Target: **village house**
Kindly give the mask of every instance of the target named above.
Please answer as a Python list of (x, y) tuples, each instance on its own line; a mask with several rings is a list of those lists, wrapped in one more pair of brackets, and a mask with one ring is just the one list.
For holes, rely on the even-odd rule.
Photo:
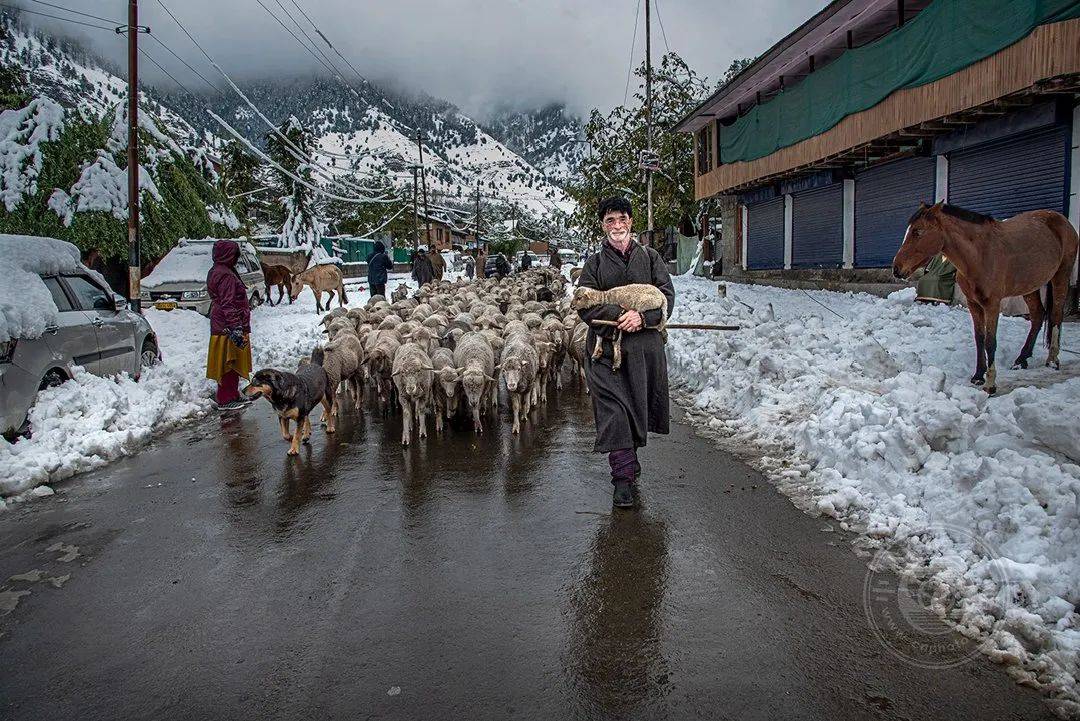
[(921, 202), (945, 201), (1001, 219), (1032, 209), (1052, 209), (1066, 214), (1075, 226), (1080, 224), (1080, 112), (1080, 8), (1074, 2), (1023, 0), (836, 0), (771, 48), (679, 122), (674, 130), (695, 136), (695, 197), (720, 199), (723, 232), (717, 254), (723, 258), (724, 275), (780, 284), (806, 282), (832, 287), (852, 282), (891, 281), (891, 261), (904, 236), (908, 219)]

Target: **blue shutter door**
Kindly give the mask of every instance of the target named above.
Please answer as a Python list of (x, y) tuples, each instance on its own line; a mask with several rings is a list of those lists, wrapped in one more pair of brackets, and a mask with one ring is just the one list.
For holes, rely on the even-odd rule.
[(769, 269), (784, 268), (784, 198), (781, 196), (768, 201), (747, 206), (747, 269)]
[(822, 267), (841, 267), (843, 263), (843, 184), (839, 183), (814, 190), (793, 194), (793, 232), (792, 267), (799, 268)]
[(1067, 126), (1056, 126), (1022, 134), (949, 154), (949, 203), (1003, 220), (1024, 211), (1046, 209), (1064, 212), (1066, 199), (1067, 159), (1069, 144)]
[(890, 163), (870, 169), (856, 175), (855, 184), (855, 250), (854, 263), (855, 267), (872, 268), (890, 266), (906, 232), (908, 218), (918, 209), (920, 202), (933, 203), (935, 196), (935, 159), (931, 157), (915, 157)]

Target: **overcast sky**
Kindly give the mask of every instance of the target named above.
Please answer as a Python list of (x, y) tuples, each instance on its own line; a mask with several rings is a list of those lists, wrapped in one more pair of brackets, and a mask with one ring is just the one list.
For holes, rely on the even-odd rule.
[[(406, 88), (444, 98), (479, 116), (500, 103), (526, 107), (559, 100), (578, 113), (593, 107), (609, 108), (623, 100), (638, 0), (294, 0), (260, 0), (299, 35), (278, 3), (288, 9), (315, 39), (311, 27), (297, 10), (297, 3), (362, 74), (376, 81), (392, 80)], [(758, 55), (824, 6), (824, 0), (653, 0), (653, 58), (670, 46), (696, 70), (714, 80), (734, 58)], [(308, 73), (320, 66), (256, 0), (162, 0), (228, 73), (241, 78)], [(155, 0), (140, 0), (140, 21), (191, 64), (213, 81), (214, 71)], [(95, 50), (119, 63), (126, 63), (123, 37), (27, 15), (27, 18), (88, 39)], [(120, 22), (126, 20), (126, 0), (49, 0), (53, 3)], [(154, 57), (193, 90), (201, 83), (154, 42), (145, 43)], [(639, 10), (635, 62), (640, 62), (644, 53), (644, 9)], [(28, 10), (64, 14), (29, 0), (16, 0)], [(146, 62), (143, 79), (154, 83), (162, 78)]]

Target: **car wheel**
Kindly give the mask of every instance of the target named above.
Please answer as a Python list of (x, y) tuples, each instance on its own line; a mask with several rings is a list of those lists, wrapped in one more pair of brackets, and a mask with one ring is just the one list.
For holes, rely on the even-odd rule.
[(60, 371), (56, 369), (52, 369), (46, 373), (39, 384), (39, 391), (58, 386), (65, 382), (67, 379), (65, 375)]
[(147, 340), (144, 344), (140, 356), (140, 370), (158, 365), (161, 361), (161, 357), (159, 349), (153, 341)]

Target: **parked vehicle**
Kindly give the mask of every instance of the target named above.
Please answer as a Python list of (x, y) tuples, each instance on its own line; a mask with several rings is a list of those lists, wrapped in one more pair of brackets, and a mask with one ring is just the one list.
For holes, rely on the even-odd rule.
[(59, 311), (56, 322), (46, 326), (44, 335), (34, 338), (14, 338), (0, 345), (0, 433), (9, 438), (29, 432), (28, 413), (40, 390), (58, 385), (73, 377), (75, 365), (97, 375), (106, 376), (124, 372), (138, 378), (143, 368), (156, 364), (161, 359), (158, 344), (150, 324), (140, 315), (129, 310), (126, 300), (111, 290), (96, 273), (83, 269), (77, 272), (55, 276), (39, 276), (51, 295)]
[[(209, 315), (210, 301), (205, 279), (213, 264), (212, 248), (216, 238), (199, 240), (182, 239), (141, 282), (141, 299), (144, 305), (161, 310), (172, 310), (179, 308), (195, 310), (203, 315)], [(236, 269), (248, 290), (249, 303), (253, 308), (265, 300), (265, 282), (258, 253), (254, 247), (245, 240), (238, 240), (241, 250)]]

